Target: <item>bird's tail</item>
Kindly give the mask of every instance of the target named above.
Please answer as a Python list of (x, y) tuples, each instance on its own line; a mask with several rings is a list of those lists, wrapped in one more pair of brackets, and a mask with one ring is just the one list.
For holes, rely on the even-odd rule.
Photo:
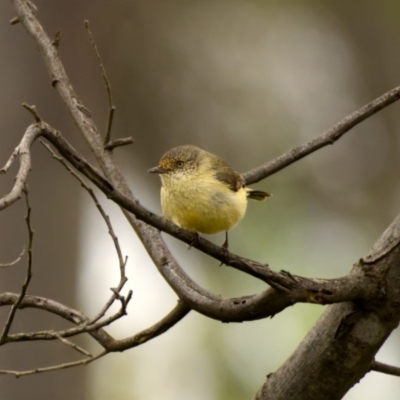
[(247, 196), (248, 198), (260, 201), (262, 201), (269, 197), (273, 196), (267, 192), (246, 188), (247, 192)]

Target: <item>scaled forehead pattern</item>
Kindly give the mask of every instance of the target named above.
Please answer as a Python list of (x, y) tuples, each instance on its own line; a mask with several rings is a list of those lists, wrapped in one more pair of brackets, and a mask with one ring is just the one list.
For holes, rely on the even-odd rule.
[(161, 161), (161, 162), (169, 160), (179, 160), (177, 159), (184, 161), (196, 159), (201, 152), (202, 150), (199, 148), (195, 146), (189, 145), (183, 145), (185, 146), (181, 146), (173, 148), (168, 151), (162, 156)]

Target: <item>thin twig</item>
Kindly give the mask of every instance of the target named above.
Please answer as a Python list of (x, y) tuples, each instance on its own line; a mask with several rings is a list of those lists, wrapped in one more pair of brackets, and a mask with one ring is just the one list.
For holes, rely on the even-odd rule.
[(57, 333), (55, 331), (55, 336), (64, 344), (72, 348), (78, 352), (88, 357), (93, 357), (93, 355), (81, 347), (77, 345), (71, 341), (63, 337)]
[(400, 368), (379, 362), (374, 360), (371, 364), (370, 369), (371, 370), (382, 373), (395, 376), (400, 376)]
[[(87, 319), (79, 326), (62, 331), (52, 332), (54, 331), (41, 331), (29, 333), (24, 333), (9, 335), (8, 340), (9, 342), (14, 341), (39, 340), (51, 340), (59, 337), (57, 336), (66, 337), (74, 336), (83, 333), (90, 333), (94, 331), (97, 331), (111, 324), (123, 316), (127, 314), (126, 309), (132, 297), (132, 291), (129, 291), (126, 297), (117, 294), (117, 299), (121, 301), (121, 306), (117, 312), (104, 320), (91, 323), (91, 319)], [(107, 339), (103, 340), (97, 336), (96, 340), (104, 347), (107, 348), (115, 340), (110, 336), (108, 335)]]
[(134, 143), (134, 139), (131, 137), (127, 137), (129, 138), (123, 138), (111, 140), (111, 141), (105, 144), (104, 148), (107, 150), (113, 150), (114, 148), (128, 145)]
[(17, 378), (25, 376), (30, 375), (46, 372), (54, 371), (73, 367), (82, 365), (86, 365), (108, 354), (108, 351), (104, 351), (99, 354), (95, 356), (85, 359), (81, 360), (57, 365), (48, 367), (38, 368), (33, 369), (24, 371), (6, 370), (0, 370), (0, 374), (14, 375)]
[(19, 255), (14, 261), (8, 263), (4, 263), (0, 264), (0, 268), (6, 268), (14, 265), (18, 263), (22, 258), (25, 253), (25, 248), (24, 248)]
[(117, 288), (113, 289), (113, 294), (100, 311), (94, 318), (88, 321), (86, 325), (92, 325), (105, 315), (108, 310), (115, 301), (127, 281), (125, 270), (127, 261), (127, 257), (124, 258), (119, 242), (118, 238), (115, 233), (109, 217), (105, 212), (98, 200), (92, 188), (86, 183), (84, 179), (71, 168), (64, 158), (56, 154), (50, 146), (42, 140), (40, 140), (41, 144), (51, 153), (52, 157), (61, 163), (73, 177), (79, 181), (81, 185), (88, 193), (91, 197), (96, 207), (100, 213), (107, 226), (109, 234), (113, 241), (116, 252), (118, 257), (120, 273), (120, 281)]
[(41, 119), (37, 111), (36, 106), (27, 104), (28, 103), (22, 103), (22, 106), (32, 114), (36, 122), (40, 122), (41, 120)]
[(109, 143), (110, 141), (112, 125), (114, 113), (116, 109), (115, 105), (113, 104), (111, 87), (107, 76), (106, 71), (99, 52), (98, 48), (94, 39), (93, 33), (91, 31), (89, 25), (89, 21), (85, 19), (84, 24), (86, 29), (91, 43), (93, 47), (101, 69), (102, 77), (104, 81), (106, 87), (109, 109), (109, 113), (104, 141), (105, 145)]
[(20, 293), (17, 300), (12, 306), (8, 317), (0, 337), (0, 345), (5, 343), (14, 318), (17, 310), (23, 299), (25, 295), (32, 276), (32, 252), (33, 240), (34, 232), (31, 225), (31, 206), (30, 206), (28, 193), (29, 189), (27, 185), (25, 185), (24, 192), (26, 201), (27, 213), (25, 220), (27, 225), (28, 233), (28, 256), (26, 276)]
[(114, 150), (112, 149), (118, 146), (110, 146), (106, 147), (107, 144), (110, 144), (111, 132), (113, 119), (116, 108), (114, 105), (109, 109), (108, 123), (107, 121), (106, 134), (104, 140), (105, 148), (108, 150)]
[(30, 0), (26, 0), (28, 6), (33, 13), (36, 13), (38, 10), (37, 6)]
[[(44, 297), (26, 295), (20, 305), (20, 309), (29, 308), (33, 308), (43, 310), (58, 316), (76, 325), (76, 331), (69, 330), (53, 332), (55, 330), (41, 331), (30, 333), (25, 333), (9, 334), (7, 338), (7, 342), (11, 342), (35, 340), (53, 340), (57, 339), (56, 334), (65, 337), (72, 336), (75, 334), (88, 333), (102, 345), (106, 346), (109, 343), (113, 341), (113, 338), (100, 327), (100, 322), (98, 325), (89, 327), (82, 327), (82, 325), (89, 321), (89, 318), (79, 311), (55, 301)], [(9, 293), (0, 293), (0, 304), (3, 306), (12, 305), (17, 301), (19, 294)]]
[[(100, 311), (89, 321), (88, 321), (87, 325), (90, 325), (95, 323), (101, 319), (106, 313), (118, 297), (118, 296), (126, 282), (127, 282), (127, 278), (125, 275), (125, 271), (123, 276), (121, 273), (121, 279), (117, 287), (116, 288), (112, 288), (111, 290), (113, 294), (112, 295)], [(126, 257), (122, 267), (120, 268), (124, 270), (125, 270), (126, 263), (128, 258)]]
[[(0, 174), (4, 174), (8, 172), (9, 169), (13, 163), (16, 157), (21, 154), (20, 152), (20, 148), (21, 144), (15, 148), (13, 152), (10, 156), (6, 163), (0, 170)], [(22, 194), (22, 190), (21, 188), (21, 192)]]

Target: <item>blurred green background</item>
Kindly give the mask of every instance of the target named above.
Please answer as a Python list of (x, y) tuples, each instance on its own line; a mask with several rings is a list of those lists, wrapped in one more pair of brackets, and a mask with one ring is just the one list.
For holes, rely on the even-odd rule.
[[(192, 143), (222, 156), (242, 173), (320, 134), (349, 113), (400, 83), (400, 3), (394, 0), (345, 2), (341, 1), (220, 1), (37, 0), (38, 16), (50, 36), (61, 30), (60, 55), (75, 89), (101, 129), (106, 130), (107, 99), (97, 62), (83, 26), (83, 19), (89, 19), (112, 86), (116, 112), (113, 133), (115, 137), (134, 136), (134, 145), (116, 150), (116, 157), (141, 203), (159, 213), (159, 179), (146, 173), (169, 147)], [(399, 107), (397, 103), (354, 128), (335, 145), (325, 148), (255, 186), (275, 194), (267, 203), (250, 203), (246, 217), (230, 235), (230, 248), (234, 252), (300, 275), (325, 278), (343, 276), (362, 257), (400, 210), (400, 126)], [(238, 324), (223, 324), (192, 313), (167, 333), (145, 345), (120, 354), (113, 354), (89, 366), (22, 378), (0, 377), (0, 396), (5, 399), (166, 400), (243, 400), (253, 396), (269, 373), (274, 371), (288, 358), (321, 313), (324, 307), (298, 304), (269, 320)], [(34, 277), (28, 293), (47, 296), (94, 316), (119, 280), (117, 258), (105, 226), (88, 197), (68, 173), (55, 163), (39, 143), (33, 148), (33, 169), (30, 180), (35, 236)], [(0, 1), (0, 164), (4, 163), (32, 119), (20, 105), (23, 101), (36, 105), (40, 114), (88, 157), (82, 140), (54, 90), (35, 46), (21, 26), (7, 23), (15, 14), (9, 1)], [(176, 297), (159, 275), (118, 209), (100, 195), (128, 258), (129, 287), (134, 293), (128, 316), (108, 330), (117, 338), (129, 336), (157, 321), (175, 305)], [(208, 290), (227, 297), (261, 292), (265, 285), (192, 250), (187, 251), (185, 245), (166, 236), (169, 245), (187, 273)], [(59, 343), (27, 343), (0, 347), (0, 369), (25, 369), (78, 359), (73, 351)], [(27, 241), (22, 201), (0, 214), (0, 263), (14, 259)], [(392, 400), (400, 398), (400, 379), (371, 372), (345, 396), (345, 400)], [(67, 323), (35, 310), (20, 311), (12, 331), (67, 327)], [(22, 264), (1, 272), (1, 291), (19, 291), (26, 267)], [(400, 365), (399, 335), (396, 331), (378, 354), (379, 361)], [(0, 195), (8, 192), (17, 166), (0, 181)], [(94, 351), (99, 350), (91, 341), (80, 340)], [(222, 234), (209, 239), (222, 244)], [(1, 308), (0, 317), (5, 320), (8, 310)]]

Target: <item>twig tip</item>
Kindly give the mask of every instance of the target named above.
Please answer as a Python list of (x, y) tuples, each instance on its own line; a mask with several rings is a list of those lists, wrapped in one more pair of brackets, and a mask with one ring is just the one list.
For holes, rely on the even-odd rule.
[(22, 102), (22, 106), (30, 112), (33, 116), (36, 122), (40, 122), (42, 120), (37, 112), (36, 107), (34, 105), (30, 105), (24, 102), (23, 104)]

